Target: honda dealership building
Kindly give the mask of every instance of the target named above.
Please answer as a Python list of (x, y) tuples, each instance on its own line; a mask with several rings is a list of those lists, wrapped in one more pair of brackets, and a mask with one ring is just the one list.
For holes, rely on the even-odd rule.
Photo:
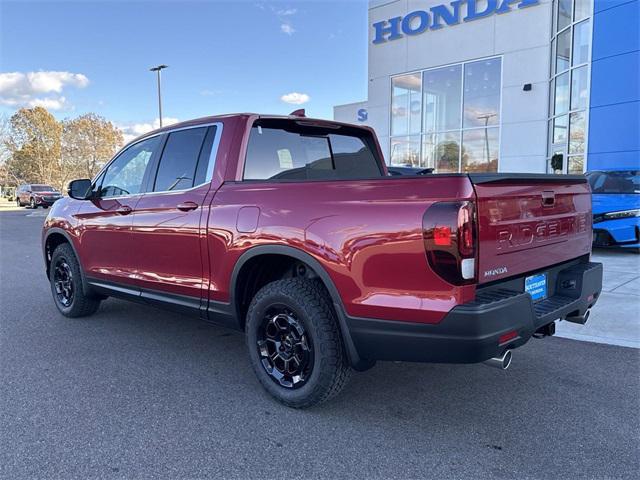
[(334, 107), (335, 120), (369, 125), (375, 128), (388, 164), (433, 168), (440, 172), (476, 171), (577, 173), (604, 168), (640, 168), (640, 61), (640, 0), (407, 0), (370, 0), (368, 15), (368, 97), (367, 101)]

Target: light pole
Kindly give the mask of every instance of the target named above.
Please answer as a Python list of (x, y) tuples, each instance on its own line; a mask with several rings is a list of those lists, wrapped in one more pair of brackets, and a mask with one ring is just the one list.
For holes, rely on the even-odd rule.
[(159, 126), (161, 127), (163, 126), (162, 117), (162, 111), (161, 88), (161, 70), (167, 68), (167, 65), (162, 64), (152, 68), (149, 70), (157, 73), (157, 80), (158, 98), (159, 120)]
[(488, 129), (488, 123), (489, 119), (498, 115), (495, 113), (486, 113), (488, 114), (483, 114), (476, 117), (480, 120), (484, 120), (485, 124), (484, 127), (485, 139), (486, 157), (486, 161), (488, 164), (490, 154), (489, 150)]

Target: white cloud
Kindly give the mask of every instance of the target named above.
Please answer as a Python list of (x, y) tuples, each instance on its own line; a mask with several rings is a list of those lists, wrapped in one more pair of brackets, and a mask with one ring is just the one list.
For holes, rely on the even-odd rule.
[(53, 110), (59, 110), (66, 107), (66, 98), (60, 95), (66, 87), (85, 88), (89, 83), (89, 79), (82, 74), (59, 71), (40, 71), (36, 72), (16, 72), (0, 73), (0, 104), (16, 108), (40, 106)]
[(294, 34), (296, 31), (293, 26), (289, 23), (282, 23), (280, 27), (282, 32), (290, 36)]
[[(298, 13), (298, 8), (278, 8), (273, 5), (269, 5), (269, 11), (279, 20), (280, 24), (280, 31), (285, 34), (290, 36), (294, 34), (296, 31), (291, 20), (292, 17)], [(266, 7), (264, 3), (256, 3), (255, 7), (261, 10), (265, 11)]]
[[(125, 144), (142, 135), (153, 130), (160, 128), (160, 123), (158, 117), (152, 122), (140, 123), (120, 124), (116, 126), (123, 132), (123, 137)], [(181, 120), (176, 118), (168, 117), (163, 117), (163, 126), (166, 126), (177, 123)]]
[(310, 98), (308, 94), (296, 92), (292, 92), (281, 96), (280, 99), (284, 102), (290, 104), (299, 105), (309, 102)]

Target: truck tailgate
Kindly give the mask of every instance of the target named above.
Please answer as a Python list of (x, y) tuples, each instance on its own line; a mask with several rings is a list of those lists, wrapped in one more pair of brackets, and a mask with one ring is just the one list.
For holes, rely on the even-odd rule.
[(470, 178), (476, 191), (479, 234), (478, 282), (485, 283), (530, 272), (540, 271), (546, 267), (579, 257), (590, 252), (592, 238), (591, 193), (587, 181), (583, 176), (553, 175), (471, 174)]

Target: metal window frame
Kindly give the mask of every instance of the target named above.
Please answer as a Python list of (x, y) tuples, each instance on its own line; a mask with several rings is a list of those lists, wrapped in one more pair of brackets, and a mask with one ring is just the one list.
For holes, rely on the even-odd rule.
[[(110, 159), (98, 172), (92, 180), (92, 189), (95, 185), (95, 183), (100, 177), (118, 157), (132, 147), (140, 143), (155, 137), (163, 136), (167, 137), (172, 133), (195, 128), (207, 128), (215, 126), (216, 130), (210, 153), (204, 182), (186, 189), (166, 191), (151, 191), (117, 196), (101, 197), (103, 199), (112, 199), (127, 198), (135, 196), (166, 193), (187, 192), (201, 187), (211, 182), (223, 129), (223, 122), (209, 122), (200, 124), (192, 125), (165, 130), (148, 135), (131, 142), (125, 146)], [(148, 164), (147, 169), (152, 165), (153, 155)]]
[[(570, 157), (583, 156), (583, 174), (586, 170), (588, 154), (589, 126), (590, 114), (589, 110), (591, 89), (591, 68), (593, 48), (593, 32), (594, 0), (590, 0), (590, 9), (589, 14), (579, 20), (575, 20), (575, 5), (578, 0), (572, 0), (571, 22), (560, 31), (555, 31), (558, 19), (559, 0), (553, 0), (552, 5), (551, 56), (550, 64), (549, 91), (547, 125), (547, 144), (546, 171), (550, 173), (550, 160), (554, 151), (561, 149), (566, 161), (562, 169), (568, 173)], [(569, 154), (570, 132), (570, 123), (571, 113), (585, 113), (585, 133), (584, 152)], [(587, 66), (587, 95), (585, 108), (571, 109), (571, 98), (573, 91), (573, 71)], [(590, 40), (589, 49), (586, 62), (573, 65), (575, 27), (584, 22), (589, 22), (589, 28), (587, 34)], [(565, 73), (569, 73), (569, 107), (566, 113), (555, 114), (555, 87), (557, 77)], [(569, 67), (564, 70), (557, 72), (555, 68), (556, 52), (558, 36), (568, 30), (570, 34), (570, 46)], [(565, 143), (553, 143), (553, 124), (557, 118), (567, 115), (567, 134)], [(550, 98), (554, 98), (553, 105)]]

